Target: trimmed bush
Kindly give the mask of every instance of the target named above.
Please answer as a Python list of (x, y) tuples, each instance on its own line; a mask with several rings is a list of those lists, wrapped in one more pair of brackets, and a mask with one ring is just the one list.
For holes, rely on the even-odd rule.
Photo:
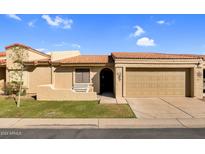
[[(12, 95), (13, 94), (18, 95), (19, 91), (20, 84), (24, 84), (23, 83), (14, 81), (10, 82), (8, 82), (5, 87), (4, 89), (4, 93), (7, 95)], [(21, 96), (25, 96), (26, 94), (26, 88), (22, 88), (21, 95)]]

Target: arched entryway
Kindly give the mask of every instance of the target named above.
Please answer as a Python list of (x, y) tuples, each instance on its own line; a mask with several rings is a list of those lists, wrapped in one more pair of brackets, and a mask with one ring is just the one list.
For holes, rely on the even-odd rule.
[(105, 68), (101, 70), (100, 75), (100, 92), (101, 94), (106, 92), (110, 92), (113, 93), (113, 72), (112, 70), (108, 68)]

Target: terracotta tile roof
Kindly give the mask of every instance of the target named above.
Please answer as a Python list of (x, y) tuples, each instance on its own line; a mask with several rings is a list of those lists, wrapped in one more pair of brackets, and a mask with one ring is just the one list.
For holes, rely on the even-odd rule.
[(113, 61), (112, 57), (108, 55), (81, 55), (73, 57), (72, 57), (56, 61), (54, 62), (59, 63), (77, 64), (79, 63), (82, 64), (99, 64), (112, 63)]
[(6, 52), (0, 52), (0, 57), (2, 57), (6, 56)]
[(200, 56), (201, 57), (205, 60), (205, 55), (194, 55), (196, 56)]
[(13, 44), (12, 44), (8, 46), (5, 47), (5, 49), (8, 49), (16, 46), (20, 46), (27, 49), (32, 49), (30, 50), (36, 51), (36, 52), (48, 57), (51, 55), (47, 55), (47, 54), (32, 48), (26, 45), (19, 43), (15, 43)]
[(146, 53), (140, 52), (112, 52), (112, 56), (115, 58), (120, 59), (196, 59), (203, 58), (202, 56), (198, 55), (182, 54), (172, 54), (156, 53), (148, 53), (144, 52)]
[(33, 49), (32, 48), (23, 44), (19, 43), (16, 43), (9, 45), (4, 48), (7, 49), (8, 49), (12, 47), (19, 46), (29, 49)]

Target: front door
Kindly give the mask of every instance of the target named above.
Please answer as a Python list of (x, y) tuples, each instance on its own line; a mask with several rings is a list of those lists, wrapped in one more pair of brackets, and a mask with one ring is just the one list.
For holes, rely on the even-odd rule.
[(113, 92), (113, 73), (111, 69), (106, 68), (102, 70), (100, 74), (100, 93), (109, 92)]

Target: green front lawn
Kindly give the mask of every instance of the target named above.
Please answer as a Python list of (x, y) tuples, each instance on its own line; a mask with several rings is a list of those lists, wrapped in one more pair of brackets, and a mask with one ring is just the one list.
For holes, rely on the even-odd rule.
[(13, 99), (11, 98), (8, 99), (4, 98), (0, 98), (0, 118), (134, 118), (135, 116), (129, 106), (129, 105), (124, 104), (120, 105), (116, 104), (100, 104), (99, 105), (97, 101), (45, 101), (38, 101), (30, 99), (23, 99), (21, 103), (21, 107), (17, 108), (15, 103)]

